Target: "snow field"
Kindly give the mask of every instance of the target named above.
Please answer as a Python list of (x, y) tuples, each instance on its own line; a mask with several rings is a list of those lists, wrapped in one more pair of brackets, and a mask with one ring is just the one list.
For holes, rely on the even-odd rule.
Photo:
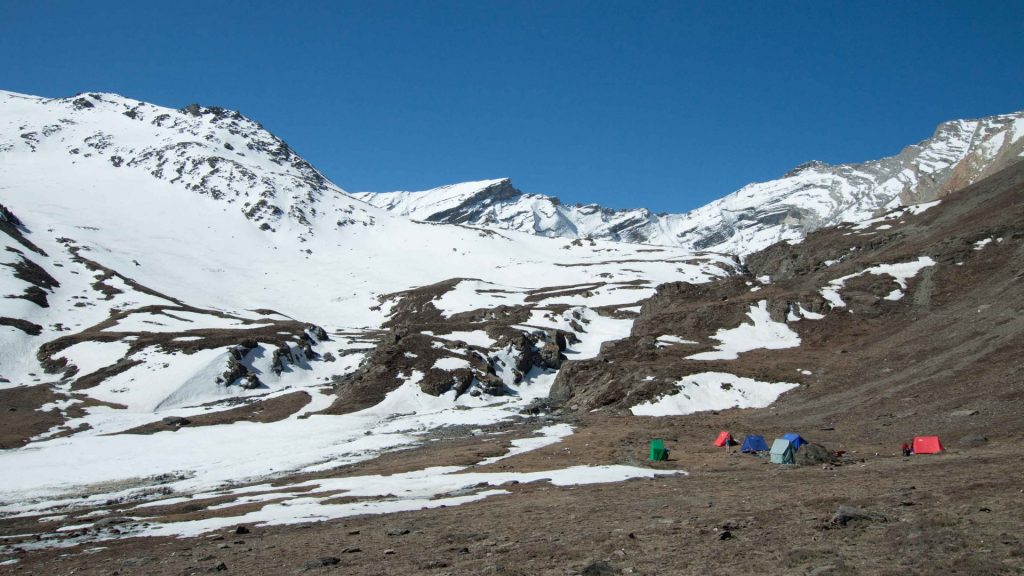
[(677, 393), (664, 396), (656, 400), (639, 404), (632, 407), (630, 412), (639, 416), (673, 416), (690, 414), (703, 411), (722, 410), (733, 408), (755, 408), (766, 407), (776, 400), (781, 394), (798, 386), (798, 384), (783, 382), (764, 382), (720, 372), (706, 372), (685, 376), (676, 382)]
[[(405, 474), (361, 476), (314, 481), (316, 488), (279, 503), (269, 503), (258, 510), (241, 515), (218, 517), (195, 521), (154, 524), (133, 535), (152, 536), (176, 535), (181, 537), (192, 536), (241, 524), (279, 525), (328, 520), (366, 514), (381, 514), (458, 505), (508, 493), (503, 489), (480, 490), (479, 485), (499, 487), (510, 482), (526, 483), (544, 481), (556, 486), (584, 485), (626, 481), (635, 478), (651, 478), (657, 475), (686, 474), (681, 471), (667, 471), (620, 465), (580, 466), (529, 473), (501, 472), (467, 472), (460, 468), (447, 467), (431, 468)], [(333, 492), (341, 490), (341, 496), (362, 497), (368, 500), (332, 505), (329, 500), (339, 497)], [(281, 498), (281, 493), (262, 495), (248, 502)], [(328, 496), (316, 496), (321, 492), (331, 492)]]

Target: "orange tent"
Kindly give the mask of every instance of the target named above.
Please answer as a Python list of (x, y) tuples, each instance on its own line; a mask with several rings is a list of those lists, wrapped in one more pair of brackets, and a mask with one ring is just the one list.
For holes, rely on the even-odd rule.
[(721, 431), (714, 443), (714, 445), (719, 447), (731, 445), (735, 444), (736, 442), (728, 431)]
[(913, 450), (915, 454), (934, 454), (943, 451), (944, 449), (938, 436), (916, 436), (913, 440)]

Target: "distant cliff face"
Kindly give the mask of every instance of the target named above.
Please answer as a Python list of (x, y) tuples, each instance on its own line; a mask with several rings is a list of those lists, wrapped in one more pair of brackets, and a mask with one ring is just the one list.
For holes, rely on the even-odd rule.
[(941, 124), (931, 138), (905, 148), (898, 155), (858, 164), (830, 165), (815, 161), (801, 165), (777, 180), (751, 184), (725, 197), (685, 214), (655, 214), (646, 209), (614, 210), (595, 205), (563, 205), (556, 197), (521, 193), (506, 179), (463, 183), (421, 192), (358, 193), (360, 199), (393, 212), (426, 221), (481, 225), (548, 236), (576, 238), (590, 237), (627, 242), (681, 246), (693, 249), (748, 254), (782, 240), (798, 241), (807, 233), (824, 226), (867, 219), (882, 210), (939, 199), (1021, 160), (1024, 153), (1024, 112), (975, 120), (958, 120)]

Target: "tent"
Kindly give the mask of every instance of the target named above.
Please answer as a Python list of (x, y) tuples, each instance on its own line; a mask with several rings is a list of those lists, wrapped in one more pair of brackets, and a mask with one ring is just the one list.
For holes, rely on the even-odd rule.
[(913, 440), (913, 448), (914, 454), (934, 454), (943, 451), (944, 449), (938, 436), (916, 436)]
[(777, 464), (795, 464), (794, 456), (795, 452), (794, 446), (790, 440), (785, 438), (774, 439), (771, 449), (771, 462)]
[(783, 435), (783, 438), (789, 441), (793, 445), (794, 451), (798, 451), (802, 445), (807, 444), (807, 441), (800, 436), (799, 434), (795, 433), (787, 433)]
[(714, 445), (719, 447), (726, 446), (730, 446), (736, 444), (736, 443), (731, 434), (727, 431), (721, 431), (714, 443)]
[(765, 451), (769, 451), (769, 447), (764, 437), (759, 435), (747, 435), (744, 439), (741, 448), (741, 452), (747, 453), (751, 453)]
[(650, 452), (649, 457), (651, 461), (662, 461), (668, 459), (668, 450), (665, 448), (663, 440), (659, 439), (652, 439), (650, 442)]

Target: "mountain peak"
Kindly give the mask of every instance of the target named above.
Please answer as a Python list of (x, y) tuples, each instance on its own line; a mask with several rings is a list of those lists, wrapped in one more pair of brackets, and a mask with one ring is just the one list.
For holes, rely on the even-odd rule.
[(819, 160), (811, 160), (798, 165), (783, 175), (782, 178), (788, 178), (799, 174), (808, 170), (820, 168), (828, 168), (829, 164)]
[(522, 192), (515, 188), (508, 177), (446, 185), (420, 192), (403, 191), (384, 193), (355, 193), (355, 197), (392, 212), (418, 220), (437, 222), (462, 223), (480, 216), (479, 212), (494, 204), (523, 196)]
[(87, 92), (69, 97), (50, 99), (5, 92), (0, 100), (0, 152), (23, 153), (67, 158), (71, 163), (139, 172), (235, 207), (264, 231), (272, 232), (283, 227), (294, 228), (298, 235), (311, 235), (316, 220), (329, 213), (324, 201), (341, 203), (330, 208), (330, 224), (370, 223), (374, 218), (289, 147), (285, 142), (239, 112), (219, 107), (191, 104), (178, 110), (150, 104), (116, 94)]
[(819, 227), (863, 220), (897, 205), (933, 201), (1021, 160), (1024, 150), (1024, 111), (974, 120), (957, 120), (941, 123), (930, 138), (907, 147), (896, 156), (860, 163), (831, 165), (816, 159), (799, 165), (775, 180), (752, 184), (687, 214), (653, 214), (646, 209), (614, 210), (594, 204), (565, 206), (554, 196), (520, 193), (506, 180), (464, 183), (421, 192), (361, 194), (360, 199), (390, 211), (433, 222), (469, 223), (542, 235), (572, 238), (591, 238), (687, 247), (692, 249), (748, 254), (783, 240), (795, 241)]

